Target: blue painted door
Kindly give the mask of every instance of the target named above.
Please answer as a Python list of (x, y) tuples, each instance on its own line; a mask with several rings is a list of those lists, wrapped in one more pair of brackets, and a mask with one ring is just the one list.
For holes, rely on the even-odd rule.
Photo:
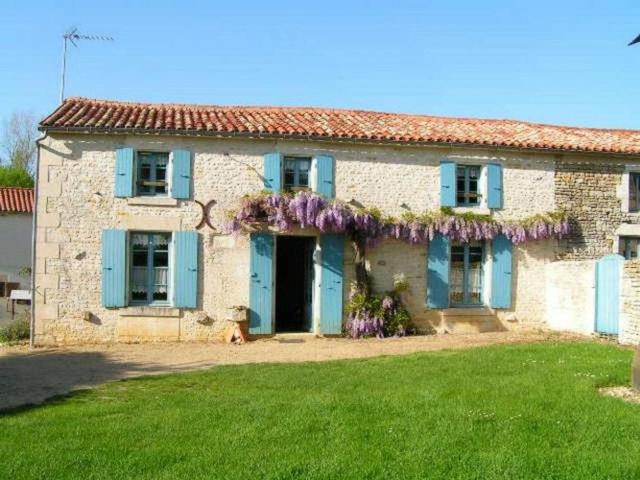
[(343, 268), (344, 246), (344, 236), (336, 234), (321, 235), (321, 275), (320, 284), (321, 288), (320, 311), (320, 329), (322, 334), (340, 334), (342, 330), (343, 302)]
[(266, 233), (253, 233), (250, 238), (250, 322), (249, 329), (251, 334), (271, 334), (273, 330), (273, 282), (274, 236)]
[(620, 276), (624, 258), (619, 255), (615, 254), (606, 256), (598, 260), (596, 264), (596, 323), (595, 328), (597, 333), (612, 334), (618, 334), (619, 328), (620, 288)]

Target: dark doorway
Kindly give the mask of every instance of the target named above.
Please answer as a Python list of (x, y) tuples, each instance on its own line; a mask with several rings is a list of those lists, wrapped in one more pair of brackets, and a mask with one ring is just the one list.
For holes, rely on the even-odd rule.
[(276, 316), (275, 326), (276, 332), (308, 332), (312, 331), (313, 258), (316, 241), (315, 237), (278, 236), (276, 254)]

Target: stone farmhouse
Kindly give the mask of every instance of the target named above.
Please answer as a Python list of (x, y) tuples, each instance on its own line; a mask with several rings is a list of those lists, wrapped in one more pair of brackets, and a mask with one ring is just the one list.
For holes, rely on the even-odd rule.
[[(310, 191), (354, 209), (368, 207), (403, 220), (409, 240), (388, 234), (367, 251), (365, 265), (377, 291), (391, 290), (400, 276), (410, 285), (403, 298), (417, 329), (424, 332), (478, 332), (529, 325), (614, 335), (624, 342), (640, 342), (640, 263), (637, 259), (640, 236), (640, 131), (573, 128), (515, 121), (438, 117), (337, 109), (151, 104), (69, 98), (41, 122), (37, 174), (34, 321), (34, 343), (41, 345), (83, 343), (218, 339), (231, 306), (248, 306), (251, 334), (264, 336), (288, 331), (337, 336), (345, 326), (350, 287), (356, 275), (354, 250), (347, 234), (308, 226), (280, 232), (275, 225), (254, 226), (249, 233), (230, 234), (228, 211), (238, 212), (243, 197), (266, 190), (272, 193)], [(412, 227), (423, 212), (432, 212), (441, 224), (429, 224), (421, 238)], [(459, 233), (449, 236), (447, 219), (476, 226), (470, 239)]]

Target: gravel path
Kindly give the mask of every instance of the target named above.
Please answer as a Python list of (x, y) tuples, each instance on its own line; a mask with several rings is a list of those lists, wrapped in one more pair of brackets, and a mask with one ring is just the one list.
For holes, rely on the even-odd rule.
[(422, 351), (476, 347), (485, 345), (535, 342), (561, 337), (538, 331), (511, 331), (465, 335), (437, 335), (387, 339), (383, 340), (371, 339), (357, 341), (340, 338), (322, 339), (298, 336), (285, 336), (255, 341), (244, 345), (207, 344), (199, 343), (117, 344), (48, 349), (30, 349), (26, 346), (10, 347), (0, 347), (0, 410), (31, 404), (39, 404), (49, 398), (75, 390), (94, 387), (106, 382), (133, 377), (206, 368), (218, 365), (269, 362), (298, 362), (370, 357), (384, 355), (396, 355)]

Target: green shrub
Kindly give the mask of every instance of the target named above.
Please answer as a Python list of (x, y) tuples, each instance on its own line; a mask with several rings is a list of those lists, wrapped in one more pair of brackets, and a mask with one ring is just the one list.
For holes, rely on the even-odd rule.
[(0, 165), (0, 186), (5, 187), (21, 187), (32, 188), (34, 185), (34, 180), (29, 171), (24, 168), (10, 165), (6, 166)]
[(0, 343), (10, 343), (17, 342), (29, 339), (30, 333), (30, 319), (27, 311), (25, 313), (8, 324), (0, 327)]

